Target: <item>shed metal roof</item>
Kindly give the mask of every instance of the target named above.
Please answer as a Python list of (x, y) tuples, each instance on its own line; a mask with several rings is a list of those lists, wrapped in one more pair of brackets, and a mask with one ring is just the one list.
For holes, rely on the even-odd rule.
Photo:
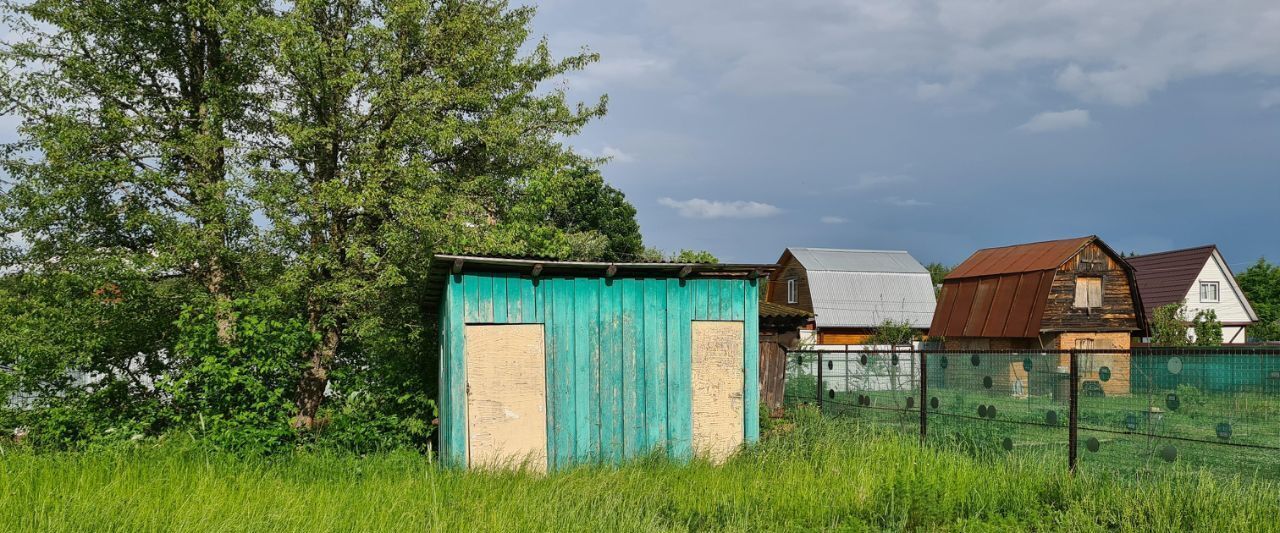
[(779, 265), (772, 264), (687, 263), (665, 262), (612, 262), (558, 261), (535, 258), (522, 258), (463, 255), (435, 254), (432, 259), (427, 278), (424, 304), (428, 314), (435, 312), (449, 274), (469, 271), (508, 272), (534, 276), (659, 277), (738, 277), (765, 276)]
[(914, 327), (925, 328), (929, 326), (936, 304), (935, 294), (930, 273), (906, 251), (846, 250), (822, 248), (788, 248), (788, 252), (805, 267), (817, 327), (875, 327), (887, 320), (907, 323)]

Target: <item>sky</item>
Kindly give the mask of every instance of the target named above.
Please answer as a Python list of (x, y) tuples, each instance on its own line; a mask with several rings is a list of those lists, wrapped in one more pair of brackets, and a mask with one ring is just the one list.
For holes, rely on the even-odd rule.
[(532, 31), (561, 56), (588, 48), (602, 60), (557, 82), (573, 99), (591, 101), (607, 93), (609, 114), (566, 142), (585, 155), (610, 156), (603, 175), (635, 204), (646, 244), (667, 250), (706, 249), (727, 262), (774, 262), (788, 246), (907, 250), (922, 262), (958, 263), (978, 248), (1096, 234), (1118, 251), (1145, 253), (1216, 243), (1238, 273), (1261, 256), (1280, 261), (1280, 4), (1273, 0), (1147, 1), (859, 0), (855, 1), (675, 0), (547, 0), (538, 4)]

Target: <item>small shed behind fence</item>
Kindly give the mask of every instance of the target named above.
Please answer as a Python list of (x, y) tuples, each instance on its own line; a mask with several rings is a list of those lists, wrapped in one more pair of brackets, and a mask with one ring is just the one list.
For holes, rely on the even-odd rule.
[(775, 265), (564, 262), (448, 255), (435, 256), (427, 296), (440, 326), (439, 451), (445, 464), (462, 467), (526, 463), (533, 468), (557, 468), (577, 463), (616, 462), (660, 449), (673, 458), (689, 458), (696, 454), (719, 459), (758, 437), (758, 283)]

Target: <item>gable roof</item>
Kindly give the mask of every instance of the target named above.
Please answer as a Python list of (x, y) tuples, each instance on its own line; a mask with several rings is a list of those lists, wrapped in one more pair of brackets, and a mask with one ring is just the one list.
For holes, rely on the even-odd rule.
[(1128, 262), (1134, 267), (1137, 285), (1142, 298), (1146, 314), (1149, 318), (1155, 309), (1169, 304), (1183, 301), (1209, 260), (1216, 259), (1225, 271), (1234, 292), (1238, 297), (1249, 316), (1256, 321), (1257, 316), (1238, 285), (1232, 272), (1214, 244), (1196, 247), (1148, 254), (1128, 258)]
[[(1096, 236), (1083, 237), (983, 249), (976, 252), (958, 266), (945, 278), (941, 301), (933, 317), (929, 332), (930, 336), (1023, 338), (1038, 337), (1049, 293), (1057, 269), (1091, 243), (1095, 243), (1116, 261), (1124, 269), (1132, 273), (1132, 267)], [(1137, 291), (1133, 290), (1135, 300), (1139, 301)]]
[(1154, 309), (1183, 300), (1215, 249), (1213, 244), (1199, 247), (1149, 254), (1128, 258), (1129, 263), (1134, 267), (1138, 287), (1148, 316), (1152, 316)]
[(1075, 238), (982, 249), (977, 251), (949, 273), (945, 280), (1006, 274), (1043, 271), (1058, 268), (1092, 241), (1098, 240), (1095, 235)]
[(937, 303), (930, 273), (913, 257), (905, 251), (850, 250), (820, 248), (788, 248), (783, 255), (783, 261), (789, 253), (805, 268), (816, 324), (820, 327), (875, 327), (887, 320), (907, 323), (916, 328), (928, 328)]

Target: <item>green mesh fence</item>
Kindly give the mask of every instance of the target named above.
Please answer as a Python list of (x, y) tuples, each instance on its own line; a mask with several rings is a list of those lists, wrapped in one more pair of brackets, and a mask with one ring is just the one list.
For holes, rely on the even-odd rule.
[(789, 405), (814, 404), (831, 416), (850, 417), (917, 435), (923, 430), (930, 445), (953, 447), (975, 454), (1019, 454), (1068, 467), (1072, 462), (1071, 414), (1075, 413), (1074, 464), (1080, 469), (1105, 470), (1120, 476), (1144, 476), (1155, 472), (1204, 469), (1220, 475), (1280, 481), (1280, 348), (1220, 348), (1212, 349), (1160, 349), (1011, 352), (894, 351), (884, 350), (801, 351), (788, 354), (786, 400)]

